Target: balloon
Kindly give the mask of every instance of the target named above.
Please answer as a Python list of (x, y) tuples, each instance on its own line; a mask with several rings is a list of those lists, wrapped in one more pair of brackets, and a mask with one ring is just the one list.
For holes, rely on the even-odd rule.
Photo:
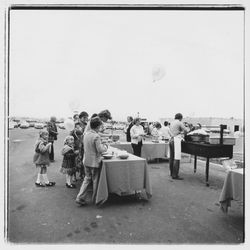
[(161, 80), (165, 75), (165, 71), (163, 67), (159, 65), (155, 66), (154, 66), (152, 70), (152, 74), (153, 82)]
[(72, 112), (77, 111), (77, 109), (78, 109), (80, 105), (79, 100), (75, 99), (73, 101), (72, 99), (69, 103), (69, 106)]
[(66, 130), (70, 132), (71, 131), (74, 129), (74, 121), (70, 119), (68, 119), (64, 121), (64, 125)]

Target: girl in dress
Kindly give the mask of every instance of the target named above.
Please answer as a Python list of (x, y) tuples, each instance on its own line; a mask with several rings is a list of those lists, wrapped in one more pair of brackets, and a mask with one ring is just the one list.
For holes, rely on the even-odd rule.
[(72, 177), (76, 172), (76, 164), (75, 160), (76, 156), (79, 152), (79, 150), (74, 150), (74, 137), (72, 136), (67, 136), (64, 141), (64, 146), (62, 150), (63, 160), (60, 172), (66, 175), (66, 187), (69, 188), (76, 188), (76, 186), (70, 182), (72, 182)]
[[(38, 170), (37, 179), (35, 183), (36, 187), (50, 187), (55, 185), (55, 182), (50, 182), (48, 179), (47, 172), (47, 168), (50, 164), (50, 160), (49, 156), (51, 149), (51, 144), (48, 140), (49, 134), (46, 130), (40, 130), (39, 135), (39, 137), (35, 145), (35, 154), (33, 158), (33, 162), (34, 162)], [(44, 182), (41, 182), (43, 178)]]

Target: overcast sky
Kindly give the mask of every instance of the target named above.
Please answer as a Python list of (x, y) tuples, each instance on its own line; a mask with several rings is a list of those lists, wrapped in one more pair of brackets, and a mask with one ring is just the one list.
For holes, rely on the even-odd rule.
[[(185, 116), (206, 117), (229, 117), (242, 118), (243, 112), (243, 55), (243, 30), (244, 26), (243, 11), (157, 11), (97, 10), (11, 10), (9, 100), (10, 116), (22, 116), (49, 117), (53, 115), (60, 117), (72, 116), (73, 108), (79, 111), (85, 110), (90, 114), (106, 109), (110, 110), (114, 119), (125, 120), (128, 115), (134, 116), (139, 112), (140, 116), (153, 120), (163, 117), (173, 117), (175, 113), (180, 112)], [(158, 75), (159, 80), (153, 81), (154, 71), (159, 65), (164, 75)]]

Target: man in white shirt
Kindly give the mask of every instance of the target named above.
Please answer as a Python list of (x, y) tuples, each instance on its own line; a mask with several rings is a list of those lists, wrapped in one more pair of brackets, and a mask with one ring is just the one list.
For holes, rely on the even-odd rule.
[(140, 118), (135, 118), (134, 120), (134, 124), (131, 128), (130, 132), (131, 138), (131, 143), (133, 150), (135, 156), (141, 157), (141, 152), (143, 137), (145, 134), (142, 125), (140, 125)]

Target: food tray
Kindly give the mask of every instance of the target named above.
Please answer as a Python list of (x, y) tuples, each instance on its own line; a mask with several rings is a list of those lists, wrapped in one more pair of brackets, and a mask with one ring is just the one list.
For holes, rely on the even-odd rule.
[(187, 140), (185, 141), (200, 142), (204, 142), (208, 143), (209, 141), (209, 135), (202, 135), (196, 134), (198, 135), (187, 135), (185, 139)]

